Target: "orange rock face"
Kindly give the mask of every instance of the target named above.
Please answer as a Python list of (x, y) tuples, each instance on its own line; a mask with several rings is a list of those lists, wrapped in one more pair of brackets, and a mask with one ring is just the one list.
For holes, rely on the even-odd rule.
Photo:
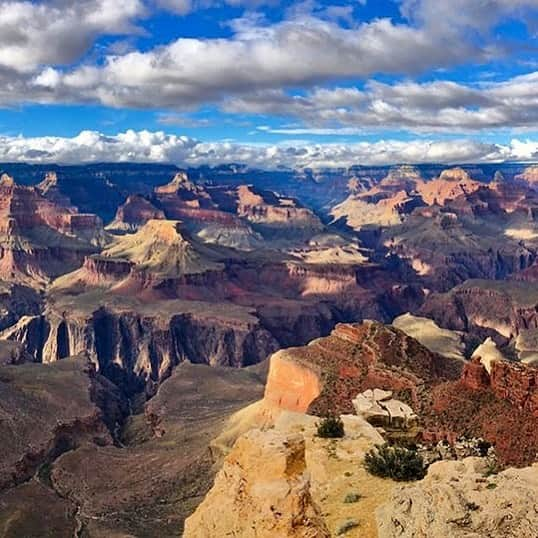
[(310, 405), (319, 395), (321, 391), (320, 380), (315, 372), (304, 366), (286, 358), (286, 351), (278, 351), (271, 359), (264, 399), (280, 408), (291, 411), (303, 413), (307, 411)]
[(396, 395), (401, 394), (417, 406), (419, 388), (430, 382), (458, 378), (460, 366), (457, 362), (431, 352), (416, 341), (395, 328), (376, 322), (367, 321), (362, 324), (338, 324), (329, 337), (318, 339), (303, 347), (289, 349), (278, 353), (271, 358), (271, 367), (265, 397), (273, 403), (289, 410), (306, 411), (321, 415), (353, 412), (352, 401), (358, 393), (370, 388), (379, 388), (393, 391)]
[(124, 204), (118, 208), (114, 221), (108, 226), (111, 229), (134, 231), (150, 220), (161, 219), (165, 218), (164, 212), (155, 207), (152, 203), (142, 196), (136, 195), (129, 196)]
[(472, 180), (464, 170), (456, 168), (443, 171), (439, 178), (426, 182), (421, 181), (417, 183), (417, 190), (424, 200), (429, 205), (445, 205), (446, 202), (453, 200), (462, 195), (469, 194), (479, 189), (482, 185), (482, 183)]
[(478, 390), (487, 389), (490, 385), (490, 380), (489, 375), (484, 365), (480, 361), (480, 357), (466, 364), (462, 373), (462, 383), (467, 387), (473, 390)]

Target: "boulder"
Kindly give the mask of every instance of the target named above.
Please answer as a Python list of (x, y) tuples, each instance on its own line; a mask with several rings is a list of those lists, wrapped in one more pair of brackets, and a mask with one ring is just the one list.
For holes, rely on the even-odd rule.
[(408, 429), (418, 425), (418, 417), (410, 406), (392, 397), (392, 392), (375, 388), (377, 389), (367, 390), (357, 395), (353, 402), (357, 414), (362, 416), (371, 423), (377, 426), (386, 427)]

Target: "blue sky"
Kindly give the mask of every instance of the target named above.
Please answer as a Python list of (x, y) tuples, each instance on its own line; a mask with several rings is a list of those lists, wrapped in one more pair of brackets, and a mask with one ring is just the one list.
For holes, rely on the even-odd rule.
[(469, 160), (535, 160), (538, 156), (538, 0), (380, 0), (279, 2), (271, 0), (76, 0), (0, 1), (0, 159), (5, 160), (154, 160), (215, 163), (239, 157), (253, 164), (306, 165), (347, 165), (353, 162), (378, 164), (395, 160), (461, 162)]

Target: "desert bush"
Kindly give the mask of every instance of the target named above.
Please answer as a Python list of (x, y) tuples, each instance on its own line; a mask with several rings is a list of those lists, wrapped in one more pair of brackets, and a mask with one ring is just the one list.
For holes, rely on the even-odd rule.
[(332, 416), (327, 416), (320, 421), (317, 425), (317, 436), (324, 438), (340, 438), (344, 437), (344, 425), (342, 420), (340, 417)]
[(371, 474), (382, 477), (387, 477), (399, 481), (406, 481), (419, 480), (425, 476), (426, 468), (422, 457), (417, 451), (399, 446), (392, 446), (385, 444), (383, 445), (377, 445), (365, 455), (364, 464), (366, 468)]

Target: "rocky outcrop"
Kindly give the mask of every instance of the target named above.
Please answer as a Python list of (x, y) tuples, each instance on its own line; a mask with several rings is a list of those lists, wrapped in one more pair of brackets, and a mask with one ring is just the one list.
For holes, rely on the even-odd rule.
[(472, 180), (467, 172), (460, 168), (446, 169), (440, 174), (439, 178), (426, 182), (421, 182), (417, 183), (417, 191), (428, 205), (444, 205), (448, 202), (457, 198), (460, 196), (469, 194), (480, 188), (481, 184), (480, 182)]
[(273, 431), (254, 430), (239, 439), (216, 477), (214, 486), (193, 515), (186, 520), (184, 538), (201, 538), (234, 535), (250, 538), (268, 538), (276, 536), (284, 538), (328, 538), (330, 534), (321, 516), (319, 508), (313, 502), (310, 491), (310, 482), (306, 474), (305, 441), (301, 436), (286, 436)]
[(188, 273), (198, 273), (219, 268), (219, 265), (206, 258), (192, 246), (190, 242), (183, 237), (180, 227), (181, 223), (177, 221), (163, 220), (150, 220), (134, 234), (121, 237), (109, 248), (103, 251), (102, 256), (126, 260), (136, 265), (138, 269), (148, 271), (159, 277), (178, 276)]
[(422, 387), (430, 383), (458, 377), (461, 362), (443, 357), (431, 352), (416, 341), (397, 329), (376, 322), (368, 321), (361, 324), (338, 324), (329, 337), (315, 340), (305, 347), (282, 350), (272, 357), (266, 389), (265, 398), (285, 409), (296, 411), (307, 411), (318, 414), (349, 412), (353, 410), (352, 401), (358, 393), (374, 388), (394, 391), (395, 395), (402, 394), (406, 400), (418, 405), (419, 393)]
[(426, 408), (420, 413), (425, 424), (426, 437), (430, 437), (432, 432), (438, 432), (433, 438), (450, 440), (462, 435), (483, 438), (495, 445), (496, 453), (502, 463), (521, 466), (535, 461), (538, 450), (538, 369), (504, 360), (497, 360), (488, 364), (489, 374), (479, 355), (472, 360), (463, 369), (461, 380), (439, 385), (433, 389), (430, 400), (430, 411)]
[(94, 215), (76, 213), (72, 207), (63, 207), (45, 197), (38, 188), (18, 186), (10, 176), (4, 175), (0, 181), (0, 237), (2, 246), (0, 248), (0, 278), (7, 281), (32, 285), (43, 285), (51, 278), (74, 269), (80, 265), (85, 255), (95, 251), (106, 243), (107, 238), (103, 232), (101, 220)]
[(131, 233), (136, 231), (150, 220), (154, 220), (165, 219), (164, 212), (156, 207), (147, 199), (140, 195), (130, 195), (125, 202), (118, 208), (114, 220), (105, 228), (109, 231), (120, 233)]
[(490, 376), (492, 390), (497, 397), (503, 400), (508, 401), (517, 408), (525, 410), (529, 412), (538, 419), (538, 368), (506, 361), (496, 361), (491, 365)]
[(36, 185), (36, 188), (43, 197), (55, 204), (69, 209), (73, 211), (77, 211), (77, 208), (71, 204), (70, 198), (63, 193), (60, 188), (57, 173), (55, 172), (48, 172), (40, 183)]
[(357, 414), (363, 417), (372, 424), (380, 427), (397, 429), (402, 430), (408, 430), (418, 425), (418, 417), (410, 406), (392, 397), (392, 392), (378, 389), (369, 389), (357, 395), (357, 396), (352, 402)]
[(299, 205), (297, 201), (289, 198), (280, 198), (271, 193), (259, 191), (250, 186), (242, 185), (237, 188), (237, 215), (255, 225), (257, 230), (271, 238), (274, 234), (296, 236), (301, 231), (307, 235), (312, 235), (320, 231), (323, 227), (318, 217), (310, 210)]
[(535, 536), (538, 523), (535, 495), (538, 485), (538, 465), (521, 469), (509, 469), (498, 474), (487, 476), (484, 459), (468, 458), (461, 461), (443, 461), (432, 464), (425, 479), (413, 485), (396, 487), (388, 502), (376, 511), (380, 538), (410, 538), (418, 536), (482, 537), (501, 538), (512, 537), (531, 538)]
[(524, 169), (524, 171), (516, 175), (514, 179), (517, 181), (522, 181), (532, 186), (536, 186), (538, 183), (538, 165), (531, 165)]
[(475, 349), (470, 359), (478, 358), (480, 362), (485, 368), (489, 375), (491, 374), (493, 366), (492, 365), (493, 362), (506, 360), (504, 356), (499, 350), (496, 344), (490, 336), (484, 342)]
[(331, 210), (331, 215), (335, 221), (345, 221), (346, 225), (355, 230), (359, 231), (364, 227), (388, 227), (396, 225), (404, 221), (407, 216), (416, 208), (425, 205), (421, 198), (404, 190), (393, 192), (391, 190), (385, 191), (378, 187), (374, 187), (369, 191), (356, 195), (352, 195)]

